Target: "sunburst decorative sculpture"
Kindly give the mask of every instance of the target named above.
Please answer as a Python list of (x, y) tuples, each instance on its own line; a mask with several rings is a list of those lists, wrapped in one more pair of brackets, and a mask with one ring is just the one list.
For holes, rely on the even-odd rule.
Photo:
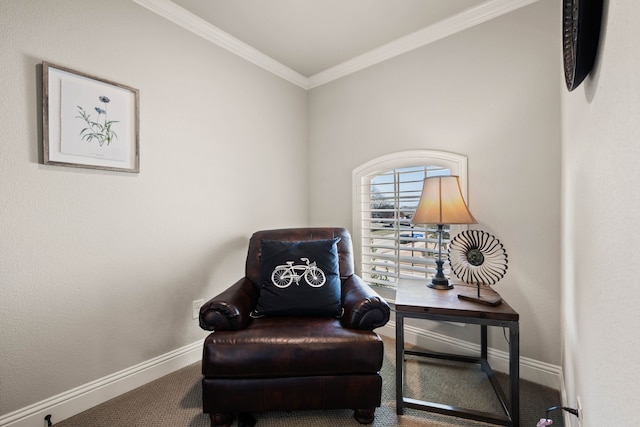
[(481, 295), (481, 287), (495, 284), (506, 274), (507, 266), (507, 255), (503, 245), (499, 240), (489, 233), (479, 230), (467, 230), (460, 233), (453, 238), (449, 246), (449, 260), (453, 274), (463, 282), (477, 285), (477, 294), (458, 294), (459, 298), (494, 306), (501, 304), (501, 299), (498, 294)]

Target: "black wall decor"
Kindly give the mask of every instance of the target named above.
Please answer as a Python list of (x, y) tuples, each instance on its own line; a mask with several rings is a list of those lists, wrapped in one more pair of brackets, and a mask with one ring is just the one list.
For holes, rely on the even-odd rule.
[(600, 36), (603, 0), (563, 0), (563, 48), (564, 70), (567, 89), (571, 91), (580, 85), (592, 69), (595, 61)]

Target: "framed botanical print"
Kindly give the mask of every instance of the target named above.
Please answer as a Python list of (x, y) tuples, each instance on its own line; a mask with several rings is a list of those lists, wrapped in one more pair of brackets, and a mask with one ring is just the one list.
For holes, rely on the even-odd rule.
[(43, 164), (139, 173), (140, 156), (139, 143), (139, 91), (134, 88), (49, 63), (43, 61)]

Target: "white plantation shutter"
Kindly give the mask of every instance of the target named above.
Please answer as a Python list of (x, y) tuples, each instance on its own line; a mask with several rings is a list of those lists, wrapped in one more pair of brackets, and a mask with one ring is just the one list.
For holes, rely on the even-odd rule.
[[(354, 209), (354, 229), (359, 245), (359, 274), (370, 284), (386, 287), (394, 287), (399, 277), (432, 278), (436, 271), (435, 259), (438, 255), (437, 225), (414, 225), (410, 222), (419, 201), (424, 178), (441, 175), (459, 175), (462, 168), (466, 175), (466, 159), (459, 155), (465, 162), (445, 161), (437, 155), (433, 158), (425, 155), (389, 159), (387, 162), (376, 162), (373, 166), (354, 171), (354, 192), (356, 193)], [(451, 238), (449, 225), (445, 225), (443, 236), (443, 259), (447, 259), (447, 248)], [(444, 269), (445, 275), (449, 275), (449, 264), (445, 262)], [(466, 176), (461, 178), (466, 184)], [(425, 152), (430, 154), (441, 152)]]

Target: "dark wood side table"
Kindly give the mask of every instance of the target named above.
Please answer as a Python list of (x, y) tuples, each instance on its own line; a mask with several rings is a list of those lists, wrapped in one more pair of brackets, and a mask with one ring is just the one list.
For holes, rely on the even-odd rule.
[[(426, 286), (426, 280), (402, 279), (397, 283), (396, 304), (396, 392), (397, 414), (402, 415), (405, 407), (422, 410), (495, 424), (514, 427), (519, 427), (519, 314), (504, 301), (496, 307), (458, 299), (458, 293), (476, 290), (475, 286), (463, 284), (454, 284), (454, 290), (436, 290)], [(481, 368), (486, 374), (504, 411), (504, 414), (493, 414), (465, 408), (403, 397), (404, 379), (404, 355), (411, 355), (479, 364)], [(460, 355), (408, 350), (404, 348), (404, 318), (412, 318), (473, 324), (479, 324), (481, 328), (481, 349), (479, 358)], [(488, 362), (487, 326), (505, 327), (509, 329), (509, 399), (506, 398)], [(482, 291), (496, 294), (491, 288)]]

